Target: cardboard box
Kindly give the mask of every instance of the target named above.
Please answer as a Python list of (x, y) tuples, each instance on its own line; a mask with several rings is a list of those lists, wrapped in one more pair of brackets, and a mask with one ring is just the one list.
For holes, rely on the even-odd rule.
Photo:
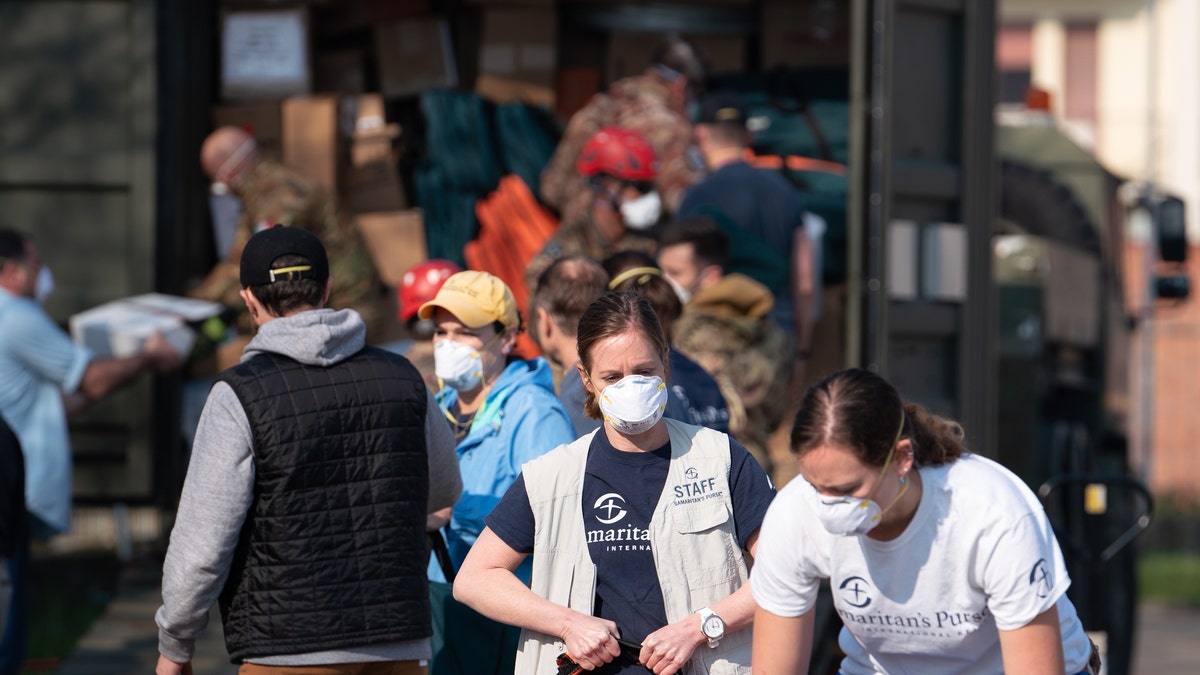
[(354, 213), (366, 213), (404, 210), (407, 206), (400, 175), (393, 161), (385, 161), (348, 167), (342, 177), (343, 195), (348, 208)]
[(384, 284), (394, 288), (399, 286), (404, 273), (413, 266), (428, 259), (423, 212), (419, 209), (359, 214), (356, 221), (366, 247)]
[(282, 156), (281, 144), (282, 140), (282, 123), (281, 102), (277, 100), (248, 103), (236, 103), (214, 106), (212, 112), (214, 127), (233, 126), (242, 128), (255, 137), (260, 154), (270, 159), (279, 160)]
[(556, 100), (554, 87), (525, 82), (521, 80), (494, 75), (480, 74), (476, 81), (475, 91), (481, 96), (496, 103), (504, 103), (517, 102), (554, 109)]
[(387, 122), (384, 97), (377, 93), (365, 93), (353, 96), (345, 96), (341, 99), (339, 124), (341, 132), (349, 143), (350, 167), (360, 167), (379, 162), (394, 162), (393, 141), (400, 136), (400, 128), (398, 124)]
[(267, 99), (312, 92), (311, 58), (309, 52), (309, 27), (307, 10), (303, 7), (283, 9), (231, 10), (223, 11), (220, 18), (221, 40), (220, 84), (222, 97), (226, 99)]
[(433, 18), (415, 18), (376, 25), (373, 32), (377, 58), (381, 92), (388, 97), (411, 96), (430, 88), (458, 86), (457, 70), (447, 22)]
[(397, 157), (393, 147), (393, 140), (399, 135), (399, 125), (391, 124), (384, 133), (353, 138), (350, 142), (350, 166), (356, 168), (383, 162), (395, 162)]
[(188, 322), (198, 322), (221, 313), (222, 304), (183, 297), (152, 293), (127, 298), (103, 304), (72, 316), (69, 320), (69, 328), (73, 341), (88, 348), (101, 358), (132, 356), (141, 352), (147, 339), (159, 331), (177, 351), (186, 356), (191, 352), (196, 336)]
[(340, 135), (338, 131), (339, 99), (335, 94), (287, 98), (282, 105), (282, 158), (285, 165), (303, 177), (336, 195), (338, 188), (337, 182), (340, 157)]
[(490, 75), (505, 81), (535, 85), (552, 93), (557, 65), (557, 14), (554, 9), (505, 7), (484, 9), (478, 67), (479, 76)]
[(339, 123), (342, 133), (348, 137), (352, 137), (379, 133), (387, 127), (385, 103), (383, 95), (378, 93), (362, 93), (351, 96), (343, 96), (340, 101), (340, 119)]

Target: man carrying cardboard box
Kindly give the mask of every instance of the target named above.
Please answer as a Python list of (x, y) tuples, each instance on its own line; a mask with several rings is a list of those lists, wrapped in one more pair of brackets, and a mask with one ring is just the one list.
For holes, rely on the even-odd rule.
[(316, 235), (328, 250), (334, 291), (329, 303), (331, 308), (354, 308), (367, 323), (369, 344), (381, 338), (391, 314), (375, 269), (352, 223), (340, 214), (335, 199), (307, 180), (277, 162), (262, 157), (252, 136), (241, 128), (226, 125), (208, 135), (201, 148), (201, 165), (213, 182), (236, 195), (242, 201), (242, 210), (227, 258), (216, 265), (201, 285), (189, 294), (195, 297), (220, 302), (241, 312), (237, 325), (248, 333), (251, 327), (238, 293), (242, 290), (238, 282), (239, 266), (242, 249), (252, 234), (277, 224), (302, 228)]
[[(0, 415), (15, 432), (23, 449), (25, 468), (25, 501), (31, 537), (41, 540), (66, 531), (69, 525), (72, 489), (71, 449), (66, 418), (152, 369), (162, 372), (178, 368), (184, 359), (160, 333), (149, 337), (140, 352), (121, 358), (95, 358), (91, 351), (74, 343), (37, 302), (38, 280), (43, 270), (38, 249), (25, 234), (0, 227)], [(23, 547), (8, 559), (14, 594), (7, 631), (0, 641), (0, 675), (19, 672), (24, 653), (26, 621), (23, 588), (28, 562), (28, 547)]]

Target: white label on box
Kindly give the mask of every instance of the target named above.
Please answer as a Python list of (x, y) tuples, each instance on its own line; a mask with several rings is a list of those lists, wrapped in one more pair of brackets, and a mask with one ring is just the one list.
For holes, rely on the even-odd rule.
[(290, 84), (307, 82), (307, 46), (306, 30), (301, 12), (245, 12), (231, 13), (226, 17), (222, 42), (222, 74), (225, 84), (268, 83)]

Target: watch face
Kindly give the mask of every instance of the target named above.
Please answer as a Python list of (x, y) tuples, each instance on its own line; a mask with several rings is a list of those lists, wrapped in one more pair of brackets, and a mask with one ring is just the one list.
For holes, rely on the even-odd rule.
[(713, 615), (709, 615), (704, 621), (702, 625), (702, 632), (707, 637), (715, 639), (722, 637), (724, 632), (724, 622), (719, 616)]

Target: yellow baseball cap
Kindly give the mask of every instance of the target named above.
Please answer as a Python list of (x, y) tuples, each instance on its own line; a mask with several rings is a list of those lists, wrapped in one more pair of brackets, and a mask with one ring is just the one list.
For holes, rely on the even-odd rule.
[(480, 328), (497, 321), (507, 328), (520, 324), (515, 299), (509, 287), (498, 277), (483, 271), (467, 270), (455, 274), (449, 277), (433, 299), (423, 304), (417, 314), (420, 319), (430, 319), (438, 306), (448, 311), (468, 328)]

